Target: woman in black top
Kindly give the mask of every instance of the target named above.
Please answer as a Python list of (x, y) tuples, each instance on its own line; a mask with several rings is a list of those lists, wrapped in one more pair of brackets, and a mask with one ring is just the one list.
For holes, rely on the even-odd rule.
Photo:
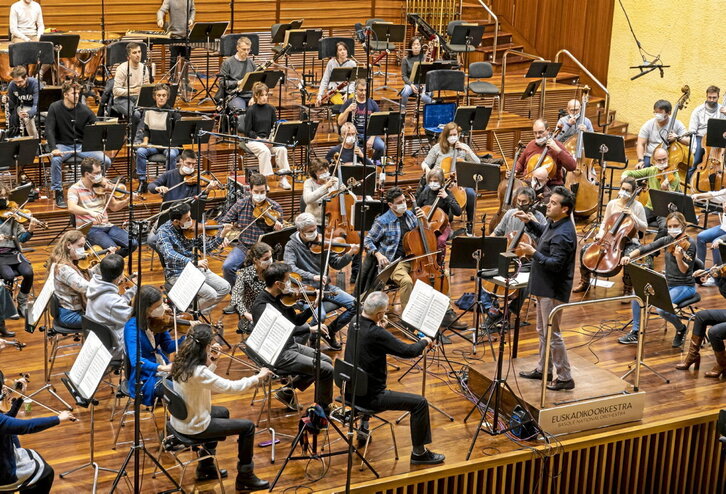
[[(259, 170), (262, 175), (267, 176), (274, 175), (270, 157), (274, 154), (276, 163), (280, 170), (289, 170), (287, 147), (281, 146), (275, 146), (270, 143), (260, 141), (270, 139), (273, 125), (277, 121), (275, 108), (268, 103), (269, 89), (264, 83), (258, 82), (253, 85), (253, 92), (255, 104), (249, 106), (246, 113), (242, 131), (248, 138), (259, 140), (242, 142), (241, 146), (245, 145), (257, 158), (259, 162)], [(288, 191), (291, 187), (286, 176), (280, 177), (279, 186)]]
[(410, 78), (414, 63), (418, 62), (420, 63), (424, 61), (424, 54), (422, 50), (422, 42), (420, 37), (416, 36), (409, 41), (409, 48), (410, 54), (402, 60), (401, 67), (401, 72), (402, 78), (405, 84), (401, 92), (401, 109), (405, 110), (406, 105), (410, 96), (413, 95), (421, 94), (421, 102), (424, 104), (432, 103), (431, 92), (426, 93), (423, 86), (414, 85)]
[[(677, 244), (674, 249), (667, 249), (665, 256), (665, 273), (671, 300), (674, 306), (696, 294), (695, 283), (693, 276), (694, 264), (696, 256), (696, 244), (687, 235), (688, 247), (684, 248)], [(632, 258), (661, 248), (683, 234), (687, 225), (684, 215), (679, 212), (671, 212), (666, 219), (666, 225), (668, 229), (668, 235), (660, 238), (649, 244), (641, 246), (621, 258), (621, 263), (625, 265), (629, 264)], [(657, 309), (658, 314), (676, 327), (676, 334), (673, 341), (673, 347), (680, 347), (683, 343), (683, 339), (687, 328), (677, 315)], [(640, 306), (634, 300), (632, 304), (633, 314), (633, 327), (629, 334), (622, 337), (617, 341), (624, 344), (637, 344), (640, 321)]]

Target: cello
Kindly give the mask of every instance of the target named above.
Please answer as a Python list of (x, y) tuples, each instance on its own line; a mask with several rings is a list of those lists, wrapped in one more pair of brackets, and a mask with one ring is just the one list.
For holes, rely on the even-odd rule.
[[(410, 271), (410, 275), (413, 281), (420, 280), (428, 284), (438, 291), (448, 295), (449, 289), (449, 281), (444, 272), (443, 266), (439, 265), (437, 261), (436, 242), (436, 236), (433, 230), (429, 227), (425, 226), (423, 221), (417, 217), (417, 226), (405, 234), (403, 238), (403, 243), (404, 251), (407, 256), (416, 258), (412, 262)], [(415, 198), (413, 194), (409, 194), (410, 199), (415, 208)]]
[[(430, 229), (439, 234), (443, 232), (449, 224), (448, 216), (443, 209), (437, 207), (441, 199), (441, 198), (437, 196), (433, 204), (429, 205), (425, 205), (421, 207), (425, 214)], [(454, 176), (448, 178), (443, 186), (443, 190), (446, 191), (454, 181)]]
[(548, 154), (547, 141), (552, 140), (562, 131), (558, 127), (548, 138), (545, 144), (543, 151), (539, 153), (536, 153), (530, 156), (526, 164), (524, 177), (528, 178), (532, 177), (532, 173), (539, 168), (544, 168), (547, 172), (548, 179), (551, 179), (555, 177), (557, 172), (557, 167), (554, 158)]
[[(466, 205), (467, 198), (465, 189), (463, 187), (453, 184), (451, 188), (450, 192), (461, 208), (464, 209)], [(444, 157), (439, 165), (444, 174), (444, 178), (448, 180), (450, 177), (454, 177), (454, 182), (456, 173), (451, 171), (452, 165), (454, 158), (452, 157)], [(463, 162), (463, 159), (457, 159), (456, 162)]]
[(722, 162), (723, 156), (723, 148), (710, 147), (706, 145), (706, 135), (702, 140), (702, 146), (704, 153), (702, 161), (697, 167), (691, 178), (690, 186), (692, 191), (704, 192), (720, 190), (723, 186), (723, 166)]
[[(326, 222), (325, 237), (331, 237), (330, 232), (333, 231), (333, 237), (340, 237), (344, 239), (346, 243), (353, 244), (360, 244), (360, 235), (354, 228), (352, 223), (349, 218), (349, 214), (353, 209), (354, 205), (357, 201), (357, 197), (351, 192), (348, 186), (336, 192), (332, 199), (329, 202), (325, 210), (326, 218)], [(342, 185), (342, 173), (339, 166), (340, 161), (337, 162), (336, 167), (338, 183)]]
[[(673, 168), (677, 169), (681, 178), (681, 182), (685, 184), (685, 180), (689, 165), (690, 159), (690, 150), (688, 146), (681, 143), (677, 139), (672, 143), (662, 143), (657, 147), (662, 147), (667, 150), (669, 157), (669, 169)], [(684, 85), (681, 89), (682, 93), (676, 104), (669, 122), (667, 132), (669, 136), (673, 131), (677, 116), (679, 110), (683, 109), (687, 104), (690, 97), (690, 89), (688, 85)]]
[[(637, 226), (631, 215), (621, 211), (618, 215), (611, 215), (605, 223), (605, 233), (602, 238), (584, 246), (581, 258), (581, 265), (598, 276), (609, 277), (617, 275), (622, 268), (620, 261), (626, 241), (637, 234)], [(638, 197), (641, 188), (637, 188), (633, 193), (626, 204), (625, 208), (631, 208)]]
[[(514, 168), (519, 157), (524, 147), (521, 139), (517, 145), (513, 160), (513, 166), (509, 167), (505, 159), (505, 165), (508, 169), (509, 176), (506, 180), (502, 180), (499, 185), (497, 191), (497, 195), (499, 202), (499, 210), (492, 217), (489, 223), (489, 231), (492, 232), (500, 222), (505, 212), (511, 208), (513, 199), (514, 190), (526, 185), (525, 182), (515, 177)], [(503, 151), (501, 156), (504, 156)], [(497, 144), (499, 142), (497, 137)], [(502, 151), (500, 145), (500, 152)]]
[(585, 116), (586, 106), (589, 100), (589, 93), (590, 89), (587, 85), (582, 88), (582, 95), (580, 115), (576, 123), (578, 127), (576, 139), (569, 138), (565, 144), (565, 149), (575, 156), (578, 164), (575, 170), (566, 174), (565, 186), (572, 190), (573, 184), (578, 184), (576, 199), (574, 210), (574, 215), (580, 217), (588, 217), (596, 211), (599, 204), (599, 190), (597, 186), (589, 180), (593, 160), (583, 157), (583, 131), (578, 128), (583, 124)]

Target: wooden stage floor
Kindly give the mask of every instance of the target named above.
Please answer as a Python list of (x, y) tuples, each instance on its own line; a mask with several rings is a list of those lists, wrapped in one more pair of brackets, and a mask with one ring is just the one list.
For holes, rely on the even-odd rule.
[[(726, 382), (702, 377), (715, 360), (709, 347), (704, 349), (701, 370), (684, 372), (673, 369), (682, 357), (680, 350), (671, 348), (673, 328), (663, 332), (663, 321), (653, 315), (645, 350), (646, 362), (670, 378), (671, 384), (666, 384), (647, 370), (643, 370), (641, 388), (647, 392), (643, 422), (611, 427), (608, 431), (636, 428), (659, 422), (682, 419), (692, 414), (717, 411), (726, 401)], [(431, 363), (426, 395), (432, 403), (454, 416), (453, 422), (432, 409), (433, 450), (447, 454), (445, 465), (436, 468), (449, 468), (463, 461), (477, 421), (462, 422), (472, 404), (465, 396), (454, 376), (465, 371), (470, 363), (492, 362), (496, 353), (496, 344), (481, 343), (475, 356), (470, 343), (453, 336), (453, 344), (445, 346), (445, 354)], [(625, 373), (635, 354), (635, 346), (619, 345), (616, 340), (623, 334), (623, 326), (630, 318), (629, 306), (612, 303), (568, 309), (563, 316), (564, 335), (569, 352), (619, 376)], [(37, 449), (59, 473), (85, 463), (88, 457), (89, 412), (75, 410), (80, 421), (21, 438), (24, 446)], [(20, 372), (31, 373), (31, 391), (41, 386), (43, 379), (42, 333), (27, 334), (18, 321), (9, 321), (9, 326), (27, 346), (22, 352), (12, 348), (5, 349), (0, 356), (1, 368), (9, 381)], [(372, 463), (382, 477), (410, 473), (426, 467), (412, 467), (408, 460), (411, 450), (408, 426), (405, 419), (396, 429), (400, 458), (394, 460), (389, 433), (384, 428), (376, 432), (371, 447)], [(345, 484), (346, 457), (336, 457), (323, 480), (312, 483), (306, 475), (315, 478), (322, 472), (319, 462), (289, 464), (275, 491), (280, 492), (298, 485), (315, 492), (339, 488)], [(112, 401), (109, 389), (100, 390), (96, 418), (96, 461), (103, 467), (119, 467), (129, 447), (121, 446), (115, 451), (110, 448), (118, 421), (109, 422)], [(518, 444), (504, 436), (492, 437), (481, 433), (473, 458), (496, 455), (539, 444)], [(250, 405), (251, 391), (237, 395), (215, 395), (214, 403), (229, 408), (232, 416), (255, 419), (260, 404)], [(266, 480), (274, 478), (289, 447), (289, 441), (283, 439), (276, 451), (278, 462), (270, 464), (269, 448), (255, 447), (256, 473)], [(392, 389), (420, 392), (422, 375), (420, 368), (410, 372), (401, 383), (397, 381), (412, 362), (390, 358), (391, 362), (401, 366), (401, 371), (390, 371), (389, 382)], [(53, 493), (89, 492), (92, 480), (90, 468), (63, 479), (56, 478)], [(519, 349), (521, 357), (535, 355), (538, 345), (532, 306), (528, 319), (532, 324), (522, 327)], [(473, 289), (469, 271), (456, 270), (451, 274), (452, 300)], [(298, 417), (285, 417), (276, 401), (273, 406), (273, 423), (278, 432), (295, 433)], [(38, 245), (29, 256), (35, 267), (37, 292), (45, 278), (43, 263), (49, 251), (48, 247)], [(155, 492), (170, 487), (165, 480), (151, 478), (152, 466), (148, 460), (143, 463), (143, 492)], [(236, 446), (233, 438), (220, 444), (218, 453), (222, 466), (231, 471), (235, 466)], [(723, 299), (716, 288), (700, 288), (702, 308), (723, 308)], [(162, 284), (162, 273), (157, 266), (150, 272), (148, 250), (142, 253), (145, 283)], [(613, 288), (591, 290), (589, 297), (600, 298), (621, 295), (621, 279), (617, 277)], [(233, 343), (239, 338), (234, 332), (236, 317), (224, 316), (226, 334)], [(373, 480), (372, 473), (356, 469), (351, 473), (354, 484)], [(100, 477), (100, 492), (107, 492), (114, 475), (103, 471)], [(237, 378), (250, 374), (238, 363), (233, 362), (230, 377)], [(72, 357), (58, 360), (56, 372), (69, 371)], [(133, 426), (129, 422), (120, 435), (122, 442), (132, 439)], [(197, 486), (200, 492), (218, 491), (218, 484), (208, 482)], [(65, 399), (69, 396), (56, 375), (51, 380)], [(41, 393), (37, 398), (53, 406), (60, 405), (47, 393)], [(30, 417), (46, 415), (40, 406), (33, 405)], [(604, 432), (591, 431), (558, 438), (562, 440)], [(312, 402), (312, 389), (302, 394), (302, 404)], [(212, 269), (221, 273), (221, 259), (212, 259)], [(147, 437), (151, 434), (150, 422), (144, 421), (141, 426)], [(185, 489), (193, 488), (193, 474), (187, 474)], [(492, 206), (491, 201), (480, 201), (480, 212)], [(519, 384), (513, 372), (509, 384), (516, 390)], [(225, 483), (226, 489), (233, 491), (232, 474)], [(158, 443), (153, 440), (146, 444), (155, 453)], [(397, 411), (383, 414), (389, 419), (399, 417)], [(224, 373), (228, 361), (222, 360), (219, 372)], [(267, 439), (266, 433), (257, 437), (258, 443)], [(332, 448), (342, 448), (339, 440)], [(464, 318), (471, 325), (471, 315)], [(122, 484), (121, 493), (128, 489)], [(569, 392), (560, 392), (566, 398)]]

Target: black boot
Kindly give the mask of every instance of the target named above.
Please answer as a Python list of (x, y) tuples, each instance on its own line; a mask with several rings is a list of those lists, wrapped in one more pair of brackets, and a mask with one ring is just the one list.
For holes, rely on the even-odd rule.
[(0, 320), (0, 337), (10, 338), (14, 337), (16, 333), (11, 331), (7, 330), (4, 320)]
[(143, 194), (148, 192), (148, 185), (146, 180), (142, 178), (139, 182), (139, 185), (136, 193)]
[(243, 471), (243, 466), (238, 463), (238, 471), (235, 483), (235, 489), (238, 491), (255, 491), (269, 489), (269, 482), (261, 479), (256, 476), (253, 471)]
[(17, 297), (17, 310), (21, 317), (26, 318), (28, 295), (20, 292)]
[[(195, 477), (197, 481), (218, 480), (217, 470), (215, 466), (213, 458), (206, 458), (198, 463), (196, 468)], [(221, 469), (218, 471), (222, 478), (227, 478), (228, 474), (227, 470)]]
[(63, 192), (62, 190), (60, 191), (55, 191), (55, 199), (56, 207), (65, 209), (67, 206), (63, 196)]
[(466, 225), (466, 232), (468, 236), (473, 236), (473, 223), (471, 222), (467, 222)]

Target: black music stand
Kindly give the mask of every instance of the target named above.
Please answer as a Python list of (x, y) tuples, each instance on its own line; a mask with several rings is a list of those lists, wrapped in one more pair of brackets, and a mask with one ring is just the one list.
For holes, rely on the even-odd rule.
[[(500, 167), (496, 165), (485, 164), (470, 162), (460, 162), (456, 164), (456, 173), (457, 183), (459, 186), (472, 188), (475, 192), (475, 203), (474, 208), (475, 212), (478, 199), (478, 192), (483, 191), (496, 191), (500, 181)], [(476, 218), (467, 218), (472, 224), (472, 232), (476, 222)]]
[[(147, 84), (141, 86), (136, 106), (142, 108), (152, 108), (156, 107), (156, 103), (153, 97), (153, 90), (156, 85), (154, 84)], [(179, 88), (179, 84), (168, 84), (170, 93), (167, 101), (167, 105), (174, 109)]]
[(708, 120), (707, 125), (706, 142), (706, 146), (711, 147), (726, 148), (726, 120), (712, 118)]
[(219, 22), (213, 22), (195, 23), (189, 35), (189, 42), (205, 43), (206, 59), (205, 71), (207, 82), (205, 83), (202, 79), (192, 63), (188, 62), (202, 85), (205, 96), (198, 102), (199, 106), (208, 100), (213, 101), (211, 90), (212, 84), (209, 84), (211, 43), (217, 41), (223, 36), (230, 22), (224, 21)]
[[(388, 51), (388, 46), (394, 43), (400, 43), (404, 41), (405, 35), (405, 25), (401, 24), (395, 24), (383, 22), (374, 22), (370, 27), (376, 41), (386, 43), (386, 47), (385, 51)], [(395, 90), (395, 88), (387, 85), (389, 62), (388, 56), (386, 56), (386, 61), (384, 71), (384, 85), (375, 89), (371, 92), (388, 89), (391, 90)]]
[(388, 204), (382, 201), (369, 201), (371, 200), (365, 202), (361, 201), (354, 203), (353, 221), (354, 229), (357, 231), (361, 231), (361, 224), (363, 221), (363, 212), (364, 204), (367, 209), (365, 217), (365, 224), (362, 225), (362, 231), (365, 232), (369, 231), (378, 216), (388, 211)]
[[(597, 226), (602, 223), (602, 216), (605, 188), (605, 179), (606, 169), (609, 169), (610, 175), (608, 189), (608, 201), (611, 199), (613, 187), (614, 173), (614, 169), (623, 169), (627, 167), (627, 160), (625, 152), (624, 136), (613, 135), (591, 132), (583, 132), (583, 151), (586, 158), (598, 160), (601, 166), (601, 170), (599, 180), (599, 190), (597, 214), (595, 219), (590, 225)], [(623, 163), (623, 167), (616, 167), (607, 164), (610, 162)]]
[[(367, 136), (384, 136), (384, 143), (387, 151), (388, 149), (388, 139), (389, 135), (400, 135), (402, 130), (403, 114), (398, 112), (389, 112), (375, 112), (370, 114), (368, 121), (366, 133)], [(395, 172), (388, 172), (385, 174), (395, 176), (395, 186), (398, 186), (398, 177), (402, 172), (403, 163), (401, 159), (399, 168), (397, 165)], [(399, 164), (401, 138), (399, 139), (394, 164)], [(387, 163), (386, 156), (382, 156), (380, 166), (385, 170)]]
[(266, 243), (273, 249), (273, 258), (278, 261), (282, 261), (283, 259), (284, 249), (291, 236), (298, 230), (293, 226), (261, 235), (257, 241)]
[(55, 63), (55, 53), (53, 43), (49, 41), (31, 41), (27, 42), (13, 43), (9, 45), (9, 63), (12, 68), (21, 65), (28, 65), (35, 64), (35, 74), (36, 78), (40, 72), (41, 64), (51, 65)]
[(698, 222), (692, 197), (689, 195), (678, 192), (650, 189), (649, 192), (654, 214), (657, 216), (665, 217), (672, 212), (680, 212), (684, 215), (687, 222), (694, 226), (698, 226)]
[[(126, 136), (125, 128), (125, 124), (110, 124), (98, 122), (84, 127), (83, 139), (81, 145), (83, 152), (102, 151), (105, 157), (107, 151), (118, 151), (123, 147)], [(78, 167), (77, 163), (74, 167), (74, 180), (77, 180)]]
[(274, 24), (271, 28), (271, 42), (276, 45), (278, 45), (284, 42), (286, 37), (287, 30), (297, 30), (303, 25), (304, 19), (294, 20), (288, 23), (284, 23)]
[(675, 310), (670, 296), (667, 281), (664, 275), (642, 266), (631, 264), (624, 267), (630, 276), (635, 295), (641, 298), (645, 305), (642, 314), (638, 337), (638, 343), (635, 362), (629, 371), (620, 378), (623, 379), (632, 373), (636, 372), (636, 384), (633, 391), (638, 392), (638, 386), (640, 378), (640, 367), (644, 366), (667, 383), (671, 381), (644, 362), (643, 356), (644, 338), (647, 330), (650, 308), (652, 306), (675, 315)]
[(558, 74), (562, 65), (562, 63), (557, 62), (543, 61), (536, 60), (531, 63), (527, 72), (524, 77), (527, 78), (537, 78), (541, 79), (541, 94), (539, 112), (538, 118), (543, 118), (546, 95), (546, 78), (555, 78)]
[(183, 118), (176, 121), (174, 127), (170, 143), (171, 147), (181, 147), (185, 144), (190, 144), (194, 142), (203, 143), (208, 143), (210, 138), (210, 133), (214, 125), (214, 119), (196, 118), (185, 119)]
[[(54, 61), (57, 79), (60, 84), (60, 76), (59, 69), (61, 64), (60, 61), (61, 58), (75, 58), (80, 40), (80, 35), (76, 34), (64, 34), (50, 33), (50, 34), (41, 34), (39, 41), (44, 42), (52, 42), (54, 46), (55, 58), (57, 59)], [(66, 68), (70, 70), (72, 68), (68, 67)]]
[(354, 193), (356, 196), (361, 195), (366, 191), (372, 191), (375, 189), (376, 175), (376, 170), (370, 171), (366, 177), (364, 177), (364, 173), (369, 168), (358, 165), (341, 165), (340, 168), (342, 184), (340, 185), (348, 186), (348, 183), (351, 179), (359, 182), (357, 186), (350, 187), (350, 191)]
[[(305, 153), (304, 164), (309, 161), (311, 143), (315, 137), (319, 123), (319, 121), (314, 121), (306, 120), (304, 121), (285, 121), (280, 123), (275, 130), (273, 141), (278, 144), (281, 144), (290, 149), (292, 149), (299, 145), (305, 146)], [(297, 170), (293, 163), (291, 167), (293, 174), (293, 178), (290, 191), (291, 196), (291, 204), (294, 204), (295, 184), (296, 183), (295, 176), (296, 172), (302, 173), (303, 169)], [(287, 153), (290, 159), (294, 158), (294, 153)], [(294, 213), (294, 208), (290, 213)], [(295, 216), (291, 215), (291, 218)]]
[(468, 67), (468, 62), (469, 52), (474, 51), (481, 43), (484, 32), (484, 26), (471, 23), (462, 23), (454, 26), (454, 28), (448, 45), (465, 45), (464, 57), (465, 57), (464, 63), (465, 67)]
[(467, 137), (470, 148), (472, 144), (472, 131), (482, 131), (486, 130), (492, 111), (492, 107), (476, 106), (466, 106), (457, 108), (454, 118), (454, 122), (461, 128), (463, 132)]
[(16, 183), (19, 182), (20, 168), (33, 163), (38, 155), (40, 139), (28, 138), (23, 137), (0, 142), (0, 171), (6, 170), (15, 169), (15, 175)]
[(541, 84), (541, 80), (535, 81), (530, 81), (520, 97), (521, 100), (532, 98), (536, 93), (538, 89)]
[(317, 52), (319, 48), (319, 42), (323, 35), (322, 29), (318, 28), (314, 29), (289, 29), (285, 34), (285, 44), (290, 46), (289, 53), (303, 53), (302, 82), (301, 80), (303, 90), (307, 85), (306, 78), (314, 79), (314, 74), (306, 74), (307, 62), (307, 53), (313, 51)]
[[(280, 81), (284, 80), (284, 72), (280, 70), (259, 70), (261, 71), (247, 72), (242, 80), (241, 88), (238, 90), (238, 94), (251, 93), (255, 83), (260, 82), (264, 83), (271, 90), (280, 83)], [(282, 84), (280, 84), (278, 99), (279, 105), (282, 105)]]

